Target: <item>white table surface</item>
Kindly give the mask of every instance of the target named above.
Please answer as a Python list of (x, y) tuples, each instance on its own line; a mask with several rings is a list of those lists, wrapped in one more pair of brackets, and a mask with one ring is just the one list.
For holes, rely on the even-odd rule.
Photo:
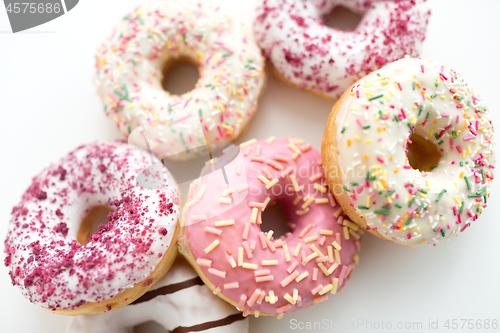
[[(11, 34), (5, 10), (0, 8), (0, 137), (2, 151), (0, 199), (0, 237), (4, 238), (12, 209), (30, 183), (32, 177), (49, 164), (79, 145), (96, 140), (110, 140), (120, 137), (114, 127), (104, 116), (91, 79), (94, 72), (94, 51), (118, 20), (142, 1), (136, 0), (83, 0), (67, 14), (53, 21), (18, 34)], [(475, 332), (479, 329), (461, 329), (462, 319), (485, 320), (500, 320), (500, 241), (500, 221), (496, 209), (500, 203), (500, 182), (496, 181), (488, 207), (480, 219), (456, 239), (433, 247), (413, 249), (393, 244), (366, 234), (363, 241), (359, 264), (342, 292), (323, 303), (286, 316), (281, 320), (270, 318), (251, 319), (251, 332), (280, 332), (297, 331), (294, 323), (328, 320), (329, 329), (320, 331), (351, 332), (385, 332), (389, 322), (395, 332), (409, 332), (446, 331), (444, 325), (447, 319), (458, 319), (459, 328), (452, 332)], [(457, 70), (472, 84), (491, 110), (495, 125), (500, 126), (499, 84), (500, 68), (500, 50), (498, 34), (500, 30), (500, 0), (429, 0), (433, 11), (421, 56), (447, 65)], [(268, 85), (262, 97), (258, 112), (240, 140), (291, 135), (303, 137), (319, 150), (326, 119), (333, 104), (293, 89), (268, 75)], [(6, 268), (0, 265), (0, 332), (63, 332), (69, 318), (53, 314), (27, 301), (11, 283)], [(221, 1), (225, 10), (250, 25), (256, 1)], [(415, 323), (422, 323), (422, 329), (404, 329)], [(429, 329), (429, 323), (438, 321), (439, 330)]]

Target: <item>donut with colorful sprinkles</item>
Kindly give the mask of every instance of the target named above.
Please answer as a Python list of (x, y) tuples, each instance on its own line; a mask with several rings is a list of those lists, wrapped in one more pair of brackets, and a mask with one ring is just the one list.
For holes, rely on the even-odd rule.
[[(325, 300), (343, 287), (358, 260), (361, 229), (348, 219), (329, 191), (321, 165), (320, 153), (302, 140), (293, 138), (282, 139), (272, 138), (261, 140), (252, 139), (240, 145), (241, 151), (236, 157), (228, 151), (214, 162), (215, 166), (222, 161), (224, 168), (213, 169), (211, 164), (202, 172), (202, 176), (191, 184), (186, 205), (181, 214), (181, 235), (179, 239), (179, 250), (191, 263), (207, 286), (223, 299), (242, 311), (244, 316), (274, 315), (281, 319), (284, 314), (308, 307)], [(262, 214), (268, 206), (280, 203), (287, 213), (291, 231), (280, 237), (273, 237), (274, 230), (263, 231), (262, 226), (273, 227), (273, 221), (266, 221)]]
[(490, 117), (490, 112), (474, 89), (462, 76), (452, 69), (426, 60), (405, 57), (361, 79), (345, 92), (333, 108), (327, 123), (322, 143), (322, 158), (325, 171), (332, 192), (349, 217), (361, 227), (380, 237), (403, 245), (414, 246), (426, 244), (434, 245), (443, 240), (449, 240), (465, 230), (476, 220), (487, 206), (496, 165), (494, 130)]
[[(146, 151), (122, 142), (94, 143), (81, 146), (34, 177), (32, 183), (23, 195), (20, 203), (14, 207), (5, 243), (6, 263), (12, 281), (31, 302), (63, 315), (77, 315), (111, 311), (131, 303), (143, 294), (163, 276), (173, 262), (177, 254), (178, 217), (180, 209), (177, 186), (167, 170), (150, 170), (151, 158)], [(91, 233), (92, 225), (95, 221), (96, 208), (109, 211), (108, 223), (99, 225), (97, 232)], [(140, 187), (138, 177), (142, 177), (140, 183), (145, 185), (162, 184), (160, 189)]]
[[(273, 73), (285, 82), (297, 88), (306, 90), (322, 98), (334, 100), (338, 99), (345, 90), (357, 80), (374, 70), (405, 55), (418, 56), (421, 44), (425, 37), (430, 11), (426, 0), (327, 0), (315, 1), (293, 0), (261, 0), (254, 26), (256, 38)], [(326, 26), (324, 23), (334, 8), (339, 6), (343, 6), (362, 16), (362, 20), (354, 31), (344, 31)]]
[[(151, 150), (159, 159), (168, 158), (178, 160), (188, 159), (208, 153), (207, 141), (211, 143), (234, 141), (243, 131), (256, 110), (258, 101), (265, 82), (263, 57), (252, 35), (247, 33), (242, 24), (233, 20), (220, 9), (204, 1), (157, 0), (143, 4), (123, 18), (97, 52), (95, 82), (98, 88), (98, 93), (104, 104), (104, 113), (115, 124), (122, 135), (132, 143)], [(163, 79), (173, 65), (183, 61), (190, 62), (198, 68), (199, 78), (193, 90), (181, 95), (172, 95), (162, 87)], [(136, 128), (140, 133), (136, 136), (131, 134)], [(148, 139), (148, 148), (144, 137)]]

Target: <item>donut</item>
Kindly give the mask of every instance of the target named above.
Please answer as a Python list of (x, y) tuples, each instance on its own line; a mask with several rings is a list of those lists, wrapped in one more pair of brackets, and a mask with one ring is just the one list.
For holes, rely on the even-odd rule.
[[(421, 43), (424, 39), (430, 11), (425, 0), (392, 0), (388, 1), (374, 0), (331, 0), (313, 1), (291, 0), (262, 0), (257, 10), (257, 18), (254, 24), (256, 38), (273, 73), (283, 81), (297, 88), (305, 90), (325, 99), (336, 100), (352, 84), (360, 78), (390, 62), (399, 59), (405, 55), (418, 56)], [(343, 31), (325, 26), (324, 21), (336, 6), (343, 6), (362, 16), (362, 20), (354, 31)]]
[[(346, 219), (341, 207), (329, 192), (322, 170), (319, 152), (300, 139), (277, 139), (272, 137), (266, 140), (251, 140), (241, 144), (237, 154), (227, 150), (215, 163), (215, 170), (210, 166), (201, 177), (192, 183), (186, 204), (181, 214), (181, 235), (179, 239), (179, 250), (194, 267), (206, 285), (222, 298), (247, 315), (277, 315), (279, 319), (286, 313), (295, 311), (325, 300), (342, 288), (358, 260), (356, 252), (360, 244), (358, 226)], [(260, 225), (273, 223), (264, 221), (262, 214), (268, 206), (280, 203), (288, 215), (290, 232), (280, 237), (273, 237), (274, 231), (263, 232)]]
[[(63, 315), (77, 315), (110, 311), (126, 305), (142, 295), (164, 275), (176, 257), (177, 249), (176, 242), (179, 230), (176, 226), (180, 209), (176, 184), (166, 169), (155, 172), (150, 168), (151, 158), (148, 153), (137, 147), (121, 142), (93, 143), (81, 146), (47, 168), (35, 177), (18, 205), (14, 207), (5, 243), (5, 262), (13, 284), (19, 287), (23, 295), (33, 303)], [(109, 209), (108, 223), (99, 225), (98, 231), (89, 235), (95, 209)], [(156, 181), (161, 181), (164, 187), (157, 189), (139, 186), (137, 176), (143, 174), (142, 184), (152, 184)]]
[(218, 298), (208, 289), (183, 257), (179, 256), (167, 274), (154, 286), (146, 293), (129, 305), (116, 311), (91, 315), (76, 316), (71, 319), (66, 331), (68, 333), (108, 333), (131, 332), (137, 326), (152, 321), (156, 322), (169, 332), (202, 332), (209, 331), (215, 333), (248, 332), (249, 325), (248, 320), (232, 307)]
[(399, 244), (414, 246), (428, 244), (436, 245), (439, 241), (452, 239), (469, 227), (480, 215), (487, 204), (495, 169), (494, 134), (489, 111), (469, 83), (459, 74), (450, 68), (425, 60), (406, 57), (364, 77), (347, 90), (335, 105), (329, 117), (324, 134), (322, 146), (322, 159), (329, 185), (338, 202), (353, 222), (376, 235)]
[[(242, 25), (223, 14), (219, 7), (213, 7), (204, 1), (188, 1), (159, 0), (141, 5), (123, 18), (97, 52), (95, 81), (107, 117), (115, 123), (120, 133), (132, 143), (146, 148), (145, 136), (149, 141), (149, 147), (160, 160), (167, 157), (173, 160), (181, 160), (202, 155), (208, 152), (207, 141), (212, 143), (233, 141), (241, 134), (256, 110), (258, 100), (265, 81), (262, 56), (253, 36), (247, 33)], [(182, 61), (190, 62), (198, 68), (200, 76), (193, 90), (181, 95), (172, 95), (163, 89), (162, 82), (170, 67)], [(137, 129), (137, 135), (128, 136)]]

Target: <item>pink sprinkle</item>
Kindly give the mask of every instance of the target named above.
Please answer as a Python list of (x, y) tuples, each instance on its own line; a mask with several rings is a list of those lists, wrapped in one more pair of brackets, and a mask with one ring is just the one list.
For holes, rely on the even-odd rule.
[(208, 232), (216, 235), (220, 235), (222, 232), (223, 231), (212, 227), (206, 226), (204, 229), (205, 232)]
[(225, 46), (222, 42), (218, 41), (216, 41), (215, 44), (219, 45), (219, 46), (228, 52), (232, 54), (234, 54), (234, 52), (230, 49)]
[(436, 233), (439, 233), (442, 228), (442, 226), (439, 226), (436, 231)]
[(224, 289), (235, 289), (239, 288), (239, 284), (238, 282), (234, 282), (232, 283), (224, 284)]
[(402, 91), (402, 87), (400, 83), (398, 81), (398, 86), (400, 91)]
[(458, 104), (457, 106), (456, 104), (456, 108), (463, 108), (463, 105), (462, 104)]
[(425, 66), (421, 65), (421, 70), (423, 74), (424, 72), (424, 67)]
[(381, 163), (384, 163), (384, 160), (382, 158), (378, 157), (377, 156), (377, 160)]
[(406, 116), (404, 111), (402, 107), (401, 110), (401, 112), (404, 119), (406, 119)]
[(261, 304), (261, 303), (264, 299), (266, 294), (265, 291), (261, 291), (261, 293), (256, 302), (257, 304)]
[(256, 156), (254, 155), (250, 157), (250, 160), (255, 162), (264, 163), (265, 159), (264, 157)]
[(359, 98), (360, 97), (359, 90), (357, 90), (356, 93), (356, 97)]
[(342, 266), (338, 279), (338, 285), (339, 287), (342, 286), (344, 279), (346, 275), (347, 267), (346, 265), (342, 265)]
[(405, 169), (411, 169), (411, 166), (406, 165), (402, 167)]
[(306, 261), (307, 263), (307, 258), (304, 250), (302, 250), (301, 253), (301, 260), (303, 265), (305, 265)]
[(172, 122), (172, 124), (174, 124), (182, 121), (190, 117), (191, 115), (191, 113), (188, 114), (177, 119)]
[(247, 242), (245, 241), (243, 241), (242, 244), (243, 247), (247, 256), (249, 259), (252, 258), (252, 253), (249, 247)]
[(321, 173), (319, 173), (315, 175), (310, 177), (309, 179), (311, 183), (312, 183), (320, 179), (321, 177), (322, 179), (323, 174)]
[[(411, 234), (410, 231), (407, 235), (407, 239), (411, 239)], [(396, 229), (399, 229), (399, 227), (396, 227)]]
[(360, 127), (364, 127), (363, 126), (359, 118), (356, 118), (356, 121)]
[(266, 243), (266, 244), (269, 248), (272, 251), (270, 252), (275, 252), (276, 250), (275, 246), (274, 245), (267, 237), (264, 237), (264, 239)]
[(293, 167), (289, 166), (285, 171), (281, 173), (281, 178), (285, 178), (287, 176), (293, 171)]
[(257, 277), (255, 278), (256, 282), (265, 282), (272, 281), (274, 280), (274, 276), (272, 275), (265, 275), (267, 276), (263, 276)]
[(291, 308), (291, 304), (286, 304), (282, 306), (276, 308), (277, 313), (284, 313)]
[(243, 310), (243, 308), (246, 302), (247, 298), (248, 297), (244, 294), (243, 293), (240, 297), (240, 299), (237, 307), (239, 310)]
[(198, 257), (197, 261), (196, 261), (199, 266), (211, 267), (212, 263), (212, 260), (199, 258)]
[(296, 278), (300, 275), (299, 271), (295, 270), (293, 273), (281, 281), (280, 284), (283, 287), (285, 287), (290, 283)]
[(267, 248), (267, 244), (265, 240), (266, 239), (267, 239), (261, 231), (259, 234), (259, 236), (260, 242), (263, 249), (266, 249)]
[(208, 268), (208, 272), (219, 277), (224, 278), (226, 277), (226, 271), (223, 271), (212, 268)]
[(264, 204), (263, 203), (250, 201), (249, 203), (249, 207), (254, 208), (262, 209), (264, 206)]
[(266, 160), (266, 163), (275, 169), (279, 171), (281, 171), (283, 169), (282, 165), (281, 165), (278, 163), (272, 160), (268, 160), (270, 159)]
[(250, 223), (248, 222), (246, 223), (245, 224), (244, 230), (243, 232), (242, 239), (246, 240), (248, 237), (250, 227)]
[(450, 117), (450, 115), (448, 114), (442, 114), (442, 117)]
[(290, 275), (295, 269), (298, 265), (299, 263), (296, 261), (295, 261), (288, 267), (287, 271)]
[(257, 288), (254, 292), (250, 298), (247, 303), (250, 307), (256, 302), (260, 295), (261, 291), (261, 290)]
[(316, 263), (320, 263), (325, 262), (329, 260), (329, 257), (327, 256), (322, 256), (324, 257), (320, 257), (316, 258)]
[(303, 238), (312, 228), (312, 224), (308, 224), (301, 232), (299, 235), (299, 238)]
[(259, 270), (254, 272), (255, 277), (263, 276), (268, 275), (271, 273), (269, 269), (265, 269), (267, 270)]
[(272, 174), (271, 173), (266, 166), (265, 168), (264, 166), (263, 170), (262, 170), (266, 177), (269, 179), (273, 178)]
[(318, 274), (318, 270), (319, 272), (318, 268), (313, 268), (312, 280), (315, 281), (317, 280)]
[(462, 140), (465, 141), (471, 140), (477, 138), (474, 136), (470, 136), (465, 138)]
[(459, 122), (459, 118), (460, 118), (458, 114), (456, 117), (456, 121), (457, 125)]
[(459, 153), (463, 152), (462, 151), (462, 148), (461, 150), (460, 146), (457, 145), (456, 148)]
[(323, 289), (323, 287), (320, 283), (318, 286), (311, 290), (312, 295), (314, 295), (318, 293), (319, 291)]

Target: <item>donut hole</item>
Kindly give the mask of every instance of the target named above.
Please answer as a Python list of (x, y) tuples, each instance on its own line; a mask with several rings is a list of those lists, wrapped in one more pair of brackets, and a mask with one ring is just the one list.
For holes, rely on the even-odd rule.
[(165, 328), (155, 321), (152, 320), (147, 322), (139, 324), (133, 327), (133, 332), (136, 333), (168, 333), (169, 331), (165, 329)]
[(324, 22), (324, 25), (331, 28), (336, 29), (343, 31), (354, 31), (362, 20), (362, 16), (356, 13), (345, 7), (341, 6), (336, 6), (330, 13)]
[(264, 232), (273, 231), (273, 238), (277, 239), (292, 231), (292, 226), (286, 210), (280, 203), (275, 201), (269, 204), (266, 208), (262, 214), (262, 219), (261, 230)]
[(181, 95), (193, 90), (200, 76), (198, 68), (194, 62), (190, 58), (184, 57), (180, 57), (167, 61), (163, 69), (163, 76), (162, 85), (165, 91), (166, 91), (172, 95)]
[(413, 169), (417, 169), (422, 172), (428, 172), (433, 170), (433, 166), (437, 166), (441, 157), (441, 154), (437, 146), (429, 140), (427, 140), (423, 137), (417, 134), (412, 134), (409, 141), (407, 149), (407, 153), (408, 161), (410, 165)]
[(84, 245), (88, 241), (90, 234), (98, 232), (98, 228), (100, 224), (106, 225), (109, 221), (108, 220), (108, 214), (114, 210), (106, 206), (97, 206), (92, 208), (91, 208), (83, 220), (80, 226), (77, 236), (77, 240), (80, 244)]

